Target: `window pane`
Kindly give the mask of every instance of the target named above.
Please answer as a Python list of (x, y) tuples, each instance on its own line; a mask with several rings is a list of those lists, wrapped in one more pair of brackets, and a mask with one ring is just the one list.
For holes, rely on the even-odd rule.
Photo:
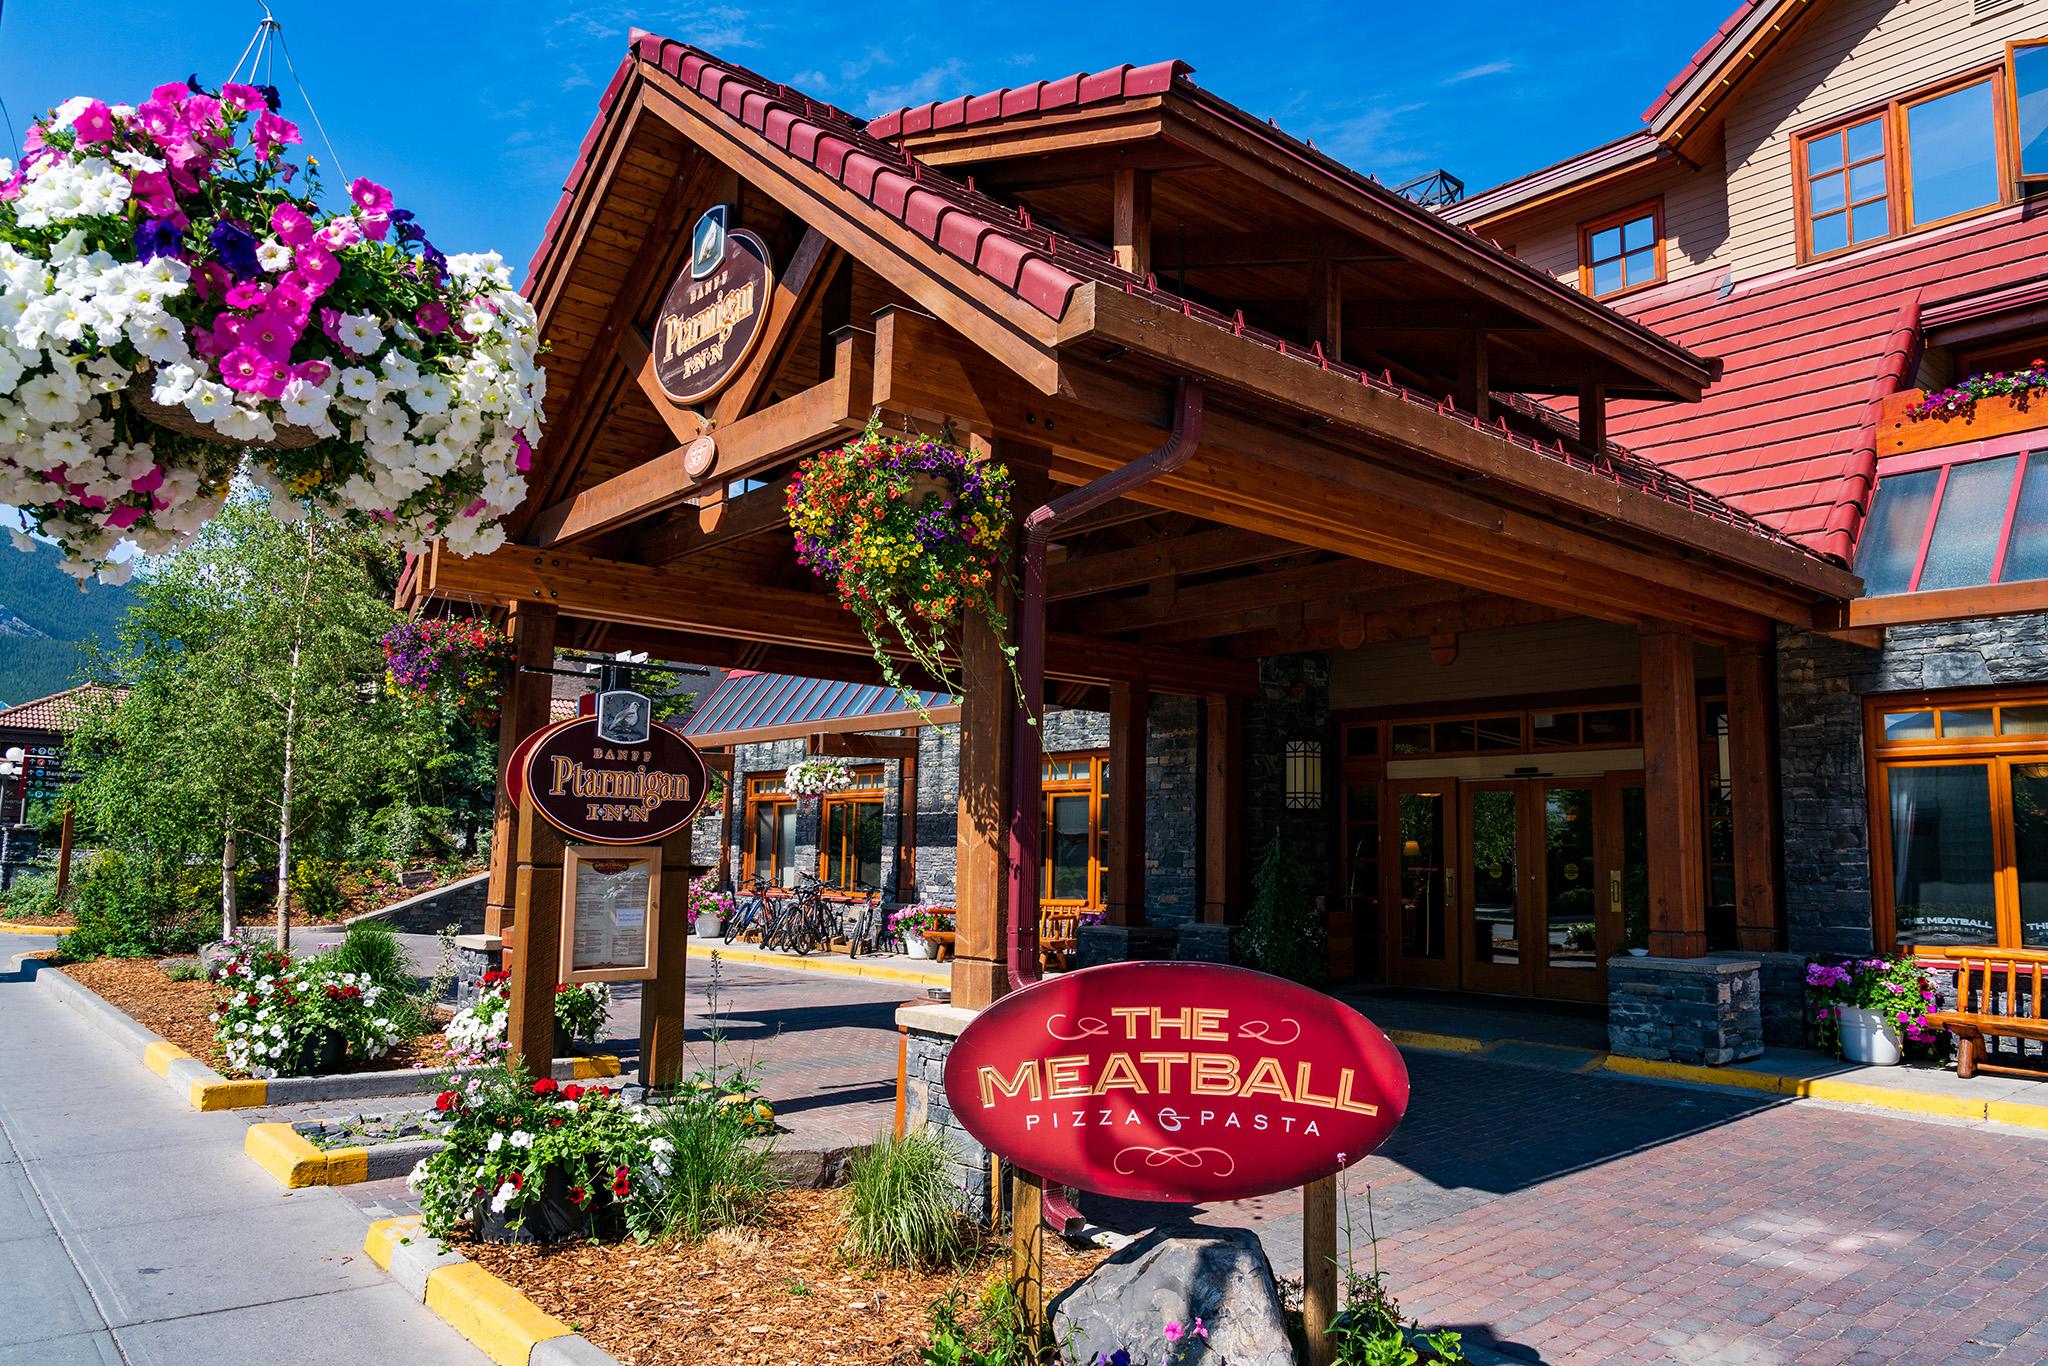
[(1088, 898), (1088, 868), (1090, 841), (1088, 798), (1078, 795), (1055, 797), (1051, 803), (1051, 835), (1048, 846), (1052, 869), (1051, 886), (1047, 894), (1053, 900), (1083, 902)]
[(1401, 953), (1407, 957), (1442, 959), (1445, 953), (1446, 908), (1444, 904), (1445, 842), (1443, 793), (1403, 793), (1399, 799), (1399, 836), (1401, 840), (1399, 871), (1402, 922)]
[(1841, 168), (1843, 143), (1841, 136), (1832, 134), (1811, 140), (1807, 145), (1807, 169), (1809, 176), (1831, 169)]
[(1881, 479), (1857, 546), (1856, 571), (1864, 579), (1866, 594), (1873, 596), (1903, 593), (1909, 589), (1940, 471), (1926, 470)]
[(1590, 969), (1596, 966), (1596, 899), (1592, 790), (1584, 788), (1559, 788), (1545, 793), (1545, 865), (1547, 954), (1549, 967)]
[(1854, 242), (1866, 242), (1884, 237), (1890, 231), (1887, 201), (1880, 200), (1860, 205), (1851, 210), (1851, 236)]
[(2020, 147), (2020, 170), (2023, 175), (2048, 174), (2048, 44), (2015, 48), (2011, 57), (2017, 101), (2017, 117)]
[(1811, 212), (1821, 214), (1844, 207), (1844, 180), (1841, 174), (1828, 174), (1811, 181), (1809, 200)]
[(1879, 116), (1850, 128), (1846, 135), (1848, 159), (1853, 162), (1880, 156), (1884, 151), (1883, 118)]
[(799, 870), (796, 864), (796, 833), (797, 809), (794, 804), (777, 804), (774, 808), (776, 824), (775, 845), (779, 879), (782, 886), (794, 888), (797, 883)]
[(2048, 705), (2007, 705), (2000, 708), (2001, 732), (2007, 735), (2023, 735), (2027, 736), (2048, 735)]
[(1990, 580), (2018, 457), (2007, 457), (1951, 467), (1917, 591), (1987, 584)]
[(1861, 202), (1882, 197), (1886, 190), (1886, 169), (1884, 161), (1873, 161), (1850, 169), (1848, 177), (1848, 193), (1852, 201)]
[(1392, 752), (1396, 755), (1413, 755), (1430, 753), (1431, 729), (1427, 724), (1406, 723), (1393, 725), (1391, 733)]
[(1653, 216), (1645, 216), (1626, 223), (1621, 229), (1623, 249), (1630, 252), (1655, 246), (1655, 220)]
[(1607, 261), (1622, 254), (1622, 230), (1618, 227), (1601, 230), (1590, 235), (1590, 251), (1591, 259), (1596, 262)]
[(1532, 713), (1532, 724), (1534, 747), (1539, 748), (1579, 745), (1580, 741), (1580, 713)]
[(1936, 944), (1991, 944), (1996, 942), (1994, 874), (1988, 769), (1983, 763), (1889, 768), (1894, 903), (1898, 937), (1902, 942)]
[(1595, 265), (1592, 271), (1592, 284), (1594, 296), (1603, 296), (1621, 289), (1625, 286), (1624, 269), (1620, 260), (1614, 260)]
[(1883, 719), (1886, 743), (1935, 739), (1938, 735), (1933, 711), (1919, 711), (1887, 714)]
[(1518, 803), (1515, 791), (1481, 790), (1472, 792), (1470, 810), (1473, 865), (1471, 871), (1471, 925), (1472, 955), (1475, 962), (1511, 964), (1522, 961), (1517, 928)]
[(1522, 725), (1520, 716), (1481, 719), (1477, 724), (1479, 748), (1483, 751), (1515, 751), (1522, 748)]
[(1979, 738), (1994, 735), (1992, 710), (1988, 708), (1956, 709), (1944, 708), (1941, 714), (1941, 726), (1943, 738)]
[(1625, 258), (1626, 271), (1628, 283), (1632, 285), (1645, 283), (1654, 280), (1656, 275), (1655, 253), (1653, 249), (1635, 253)]
[(1815, 219), (1811, 225), (1810, 252), (1816, 256), (1840, 249), (1848, 245), (1848, 226), (1846, 214), (1838, 213)]
[(881, 858), (884, 803), (869, 801), (857, 804), (858, 814), (858, 826), (855, 835), (855, 877), (857, 882), (872, 887), (880, 887), (882, 878)]
[(824, 881), (828, 886), (843, 890), (850, 887), (849, 872), (845, 856), (850, 850), (850, 833), (852, 828), (853, 804), (841, 802), (828, 802), (826, 806), (825, 855)]
[(2028, 458), (2000, 582), (2015, 582), (2048, 577), (2048, 452), (2034, 452)]
[(2022, 946), (2037, 948), (2048, 947), (2048, 764), (2015, 765), (2012, 770), (2012, 800)]
[(1475, 724), (1471, 721), (1438, 722), (1434, 729), (1434, 748), (1437, 753), (1468, 753), (1476, 749)]
[(1631, 710), (1617, 710), (1584, 713), (1584, 743), (1588, 745), (1626, 745), (1633, 739)]
[(1986, 80), (1908, 108), (1906, 118), (1911, 176), (1911, 211), (1915, 224), (1927, 223), (1996, 203), (2000, 197), (1992, 84)]
[(772, 876), (772, 863), (775, 845), (775, 806), (766, 804), (756, 807), (752, 854), (754, 861), (752, 871), (753, 875), (766, 878)]

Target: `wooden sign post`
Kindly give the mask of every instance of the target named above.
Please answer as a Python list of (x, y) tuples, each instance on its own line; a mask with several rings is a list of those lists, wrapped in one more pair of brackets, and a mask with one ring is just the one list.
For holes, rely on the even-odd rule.
[(1337, 1206), (1337, 1182), (1334, 1173), (1303, 1185), (1303, 1242), (1304, 1326), (1311, 1366), (1327, 1366), (1334, 1360), (1335, 1346), (1327, 1331), (1339, 1308), (1339, 1277), (1336, 1256)]

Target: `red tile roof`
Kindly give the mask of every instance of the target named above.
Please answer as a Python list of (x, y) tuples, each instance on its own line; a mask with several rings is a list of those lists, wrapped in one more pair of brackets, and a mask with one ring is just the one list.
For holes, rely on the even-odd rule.
[(898, 109), (869, 121), (867, 132), (885, 140), (960, 127), (1165, 93), (1177, 78), (1191, 74), (1194, 68), (1181, 61), (1169, 60), (1136, 67), (1126, 64), (1091, 74), (1077, 74), (1053, 81), (1036, 81), (1029, 84)]
[[(1615, 444), (1592, 457), (1488, 424), (1443, 400), (1326, 357), (1319, 344), (1305, 345), (1248, 325), (1241, 311), (1229, 314), (1186, 300), (1120, 268), (1107, 249), (1034, 224), (1027, 212), (994, 200), (875, 137), (848, 113), (693, 47), (635, 30), (626, 58), (599, 101), (601, 108), (534, 259), (535, 272), (554, 246), (553, 236), (568, 209), (611, 106), (637, 61), (658, 68), (779, 151), (829, 176), (933, 246), (962, 261), (1047, 316), (1060, 319), (1072, 294), (1085, 281), (1112, 285), (1261, 346), (1470, 422), (1541, 458), (1580, 468), (1770, 540), (1787, 539), (1733, 505)], [(1375, 185), (1371, 192), (1478, 252), (1500, 253), (1492, 245)]]
[(107, 697), (111, 692), (124, 696), (126, 689), (112, 690), (102, 684), (84, 684), (46, 697), (35, 699), (0, 710), (0, 729), (25, 729), (67, 733), (77, 728), (89, 706)]
[(1764, 0), (1741, 0), (1734, 11), (1695, 53), (1667, 85), (1665, 89), (1643, 113), (1642, 118), (1645, 123), (1651, 123), (1692, 77), (1714, 61), (1728, 41)]
[(1863, 251), (1842, 262), (1801, 268), (1743, 285), (1721, 300), (1716, 276), (1698, 277), (1621, 301), (1623, 310), (1670, 336), (1724, 358), (1724, 376), (1697, 405), (1616, 404), (1610, 426), (1616, 437), (1683, 477), (1826, 555), (1849, 560), (1867, 501), (1870, 457), (1861, 428), (1871, 403), (1901, 366), (1900, 312), (1910, 300), (1931, 313), (2039, 278), (2048, 240), (2048, 218), (2027, 222), (2017, 209)]

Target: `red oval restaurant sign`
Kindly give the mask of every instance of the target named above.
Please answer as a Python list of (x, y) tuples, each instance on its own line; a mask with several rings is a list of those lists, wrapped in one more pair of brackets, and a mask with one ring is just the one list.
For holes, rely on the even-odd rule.
[(554, 826), (576, 839), (608, 844), (651, 844), (687, 826), (704, 800), (708, 771), (700, 754), (679, 732), (658, 723), (643, 723), (645, 738), (625, 744), (600, 736), (601, 719), (593, 714), (566, 721), (529, 736), (514, 754), (514, 762), (536, 810)]
[(1405, 1063), (1383, 1033), (1355, 1010), (1308, 987), (1248, 969), (1190, 961), (1110, 964), (1061, 975), (997, 1001), (962, 1031), (948, 1058), (944, 1086), (953, 1116), (985, 1147), (1050, 1180), (1122, 1199), (1187, 1202), (1239, 1199), (1306, 1184), (1362, 1157), (1387, 1138), (1406, 1110), (1410, 1088)]

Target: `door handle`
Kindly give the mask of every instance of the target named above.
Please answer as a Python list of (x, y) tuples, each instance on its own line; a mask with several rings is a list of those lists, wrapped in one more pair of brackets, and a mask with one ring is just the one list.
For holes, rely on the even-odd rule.
[(1623, 887), (1623, 877), (1620, 870), (1610, 870), (1609, 880), (1610, 886), (1610, 912), (1618, 916), (1622, 915), (1624, 910)]

